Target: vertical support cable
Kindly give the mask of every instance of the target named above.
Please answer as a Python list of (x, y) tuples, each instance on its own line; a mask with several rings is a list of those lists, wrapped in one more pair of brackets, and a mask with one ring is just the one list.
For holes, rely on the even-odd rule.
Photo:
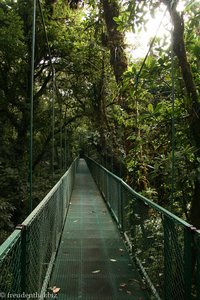
[(55, 156), (55, 106), (54, 108), (55, 104), (55, 98), (54, 100), (55, 92), (55, 70), (53, 67), (52, 69), (53, 75), (52, 73), (53, 79), (53, 89), (52, 106), (52, 173), (54, 178), (54, 172)]
[(62, 127), (62, 104), (60, 101), (60, 170), (62, 173), (63, 165), (63, 150), (62, 152), (63, 145), (62, 138), (63, 140)]
[(114, 168), (114, 156), (113, 158), (114, 155), (113, 142), (111, 138), (111, 170), (113, 174)]
[(66, 172), (67, 166), (67, 130), (65, 126), (65, 130), (64, 143), (64, 166)]
[(171, 122), (172, 130), (172, 166), (171, 177), (172, 175), (171, 182), (171, 194), (170, 205), (172, 209), (172, 207), (174, 198), (175, 182), (175, 108), (174, 104), (175, 98), (175, 93), (174, 74), (174, 58), (173, 43), (173, 39), (172, 37), (171, 55), (171, 72), (172, 90), (171, 94), (172, 108)]
[(32, 201), (32, 185), (33, 161), (33, 109), (34, 89), (34, 71), (35, 51), (35, 39), (36, 11), (36, 0), (34, 0), (33, 3), (33, 12), (32, 31), (32, 43), (31, 62), (31, 71), (30, 90), (30, 139), (29, 144), (30, 142), (29, 149), (29, 212), (31, 212), (33, 208)]

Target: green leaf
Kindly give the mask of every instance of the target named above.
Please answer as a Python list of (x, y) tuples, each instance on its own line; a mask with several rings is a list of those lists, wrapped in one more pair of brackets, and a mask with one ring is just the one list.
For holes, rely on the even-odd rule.
[(154, 112), (155, 110), (155, 113), (161, 112), (162, 106), (163, 106), (162, 103), (158, 103), (156, 106)]
[(148, 105), (148, 111), (151, 113), (155, 112), (154, 111), (153, 105), (151, 103), (149, 104)]

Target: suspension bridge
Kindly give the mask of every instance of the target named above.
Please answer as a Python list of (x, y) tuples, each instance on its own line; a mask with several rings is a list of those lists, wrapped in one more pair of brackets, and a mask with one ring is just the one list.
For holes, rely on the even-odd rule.
[[(0, 247), (0, 299), (46, 299), (117, 300), (135, 299), (140, 300), (152, 299), (177, 300), (185, 300), (200, 299), (200, 232), (191, 225), (155, 203), (136, 192), (122, 180), (104, 167), (88, 157), (81, 158), (77, 157), (62, 177), (36, 208), (32, 212), (33, 134), (34, 67), (35, 51), (36, 2), (38, 4), (47, 45), (53, 85), (53, 93), (58, 92), (55, 77), (55, 71), (40, 1), (33, 0), (33, 20), (30, 95), (30, 147), (29, 152), (30, 214), (23, 223), (18, 225), (13, 232)], [(174, 78), (172, 74), (172, 178), (174, 177)], [(52, 141), (54, 142), (55, 120), (54, 99), (52, 99)], [(151, 44), (137, 77), (137, 84), (143, 67), (156, 37), (156, 35)], [(173, 54), (172, 50), (172, 73), (173, 75)], [(54, 167), (54, 144), (53, 146), (53, 163)]]
[(17, 226), (15, 230), (0, 247), (0, 297), (6, 299), (46, 299), (102, 299), (106, 300), (141, 299), (178, 299), (183, 300), (200, 299), (200, 232), (184, 221), (163, 208), (137, 193), (121, 179), (90, 158), (83, 159), (77, 158), (63, 176), (23, 223)]

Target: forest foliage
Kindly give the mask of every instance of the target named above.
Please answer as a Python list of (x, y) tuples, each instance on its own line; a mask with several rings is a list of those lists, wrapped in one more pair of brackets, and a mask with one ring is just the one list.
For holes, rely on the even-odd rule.
[[(34, 87), (33, 184), (33, 195), (34, 207), (38, 203), (80, 150), (96, 159), (117, 174), (121, 176), (137, 191), (199, 227), (200, 201), (200, 108), (199, 98), (200, 76), (199, 72), (200, 62), (200, 11), (198, 1), (180, 1), (184, 7), (183, 12), (178, 11), (178, 1), (156, 0), (145, 1), (133, 0), (112, 0), (58, 1), (40, 0), (48, 36), (49, 52), (40, 9), (37, 1)], [(5, 0), (0, 2), (0, 182), (0, 240), (2, 241), (13, 228), (24, 219), (28, 212), (28, 203), (30, 112), (30, 78), (32, 27), (32, 8), (28, 0)], [(125, 33), (132, 30), (135, 36), (147, 26), (149, 17), (156, 18), (160, 9), (165, 10), (169, 21), (172, 25), (172, 46), (169, 35), (155, 38), (147, 57), (135, 58), (128, 53)], [(52, 73), (50, 52), (55, 72), (55, 79)]]

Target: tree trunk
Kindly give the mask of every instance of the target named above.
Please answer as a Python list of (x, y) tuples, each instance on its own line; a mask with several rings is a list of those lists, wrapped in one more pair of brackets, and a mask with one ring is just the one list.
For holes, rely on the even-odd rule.
[(190, 116), (190, 127), (192, 142), (196, 149), (195, 153), (196, 161), (195, 165), (196, 169), (196, 178), (194, 184), (195, 185), (194, 190), (193, 199), (191, 205), (191, 209), (190, 213), (191, 217), (191, 223), (198, 228), (200, 228), (200, 175), (198, 169), (198, 163), (197, 158), (200, 157), (200, 104), (198, 99), (198, 95), (192, 72), (190, 65), (188, 61), (187, 56), (184, 39), (184, 22), (183, 17), (176, 9), (176, 4), (171, 5), (171, 1), (161, 0), (167, 7), (171, 17), (174, 28), (173, 31), (173, 49), (178, 59), (179, 65), (181, 69), (183, 79), (185, 84), (187, 95), (187, 109)]
[(118, 26), (114, 19), (115, 17), (119, 17), (119, 6), (117, 0), (101, 0), (104, 12), (104, 17), (106, 25), (108, 37), (108, 44), (110, 51), (110, 55), (111, 55), (110, 59), (111, 65), (112, 65), (115, 77), (118, 84), (122, 81), (122, 77), (123, 73), (127, 70), (127, 60), (125, 52), (124, 36), (122, 32), (118, 31), (117, 26), (118, 28)]

